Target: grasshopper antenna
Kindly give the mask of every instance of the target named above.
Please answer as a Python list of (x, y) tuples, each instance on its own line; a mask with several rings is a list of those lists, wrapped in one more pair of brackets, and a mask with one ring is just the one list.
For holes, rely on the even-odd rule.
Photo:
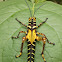
[(25, 1), (29, 9), (30, 13), (31, 17), (32, 15), (31, 10), (26, 0)]
[(35, 9), (34, 15), (38, 9), (45, 5), (47, 3), (45, 3), (42, 5), (36, 10)]

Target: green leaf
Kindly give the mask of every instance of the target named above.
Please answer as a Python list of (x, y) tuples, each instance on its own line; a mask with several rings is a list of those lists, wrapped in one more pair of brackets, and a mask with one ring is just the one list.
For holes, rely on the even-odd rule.
[[(20, 47), (22, 42), (22, 37), (26, 35), (24, 34), (20, 34), (20, 37), (17, 39), (13, 39), (10, 37), (14, 36), (18, 36), (16, 35), (20, 32), (18, 31), (27, 31), (27, 29), (22, 25), (18, 23), (15, 19), (16, 18), (25, 24), (28, 25), (28, 18), (30, 17), (30, 13), (26, 3), (24, 0), (9, 0), (11, 1), (0, 2), (0, 62), (27, 62), (27, 42), (24, 43), (24, 46), (22, 56), (19, 58), (15, 58), (15, 55), (17, 55), (21, 52), (18, 51), (20, 51)], [(48, 21), (36, 30), (39, 31), (37, 32), (44, 33), (49, 40), (50, 42), (54, 42), (55, 44), (55, 46), (51, 45), (46, 42), (45, 50), (44, 52), (44, 56), (47, 62), (62, 62), (62, 6), (59, 5), (51, 2), (47, 1), (45, 5), (42, 7), (36, 12), (35, 16), (37, 20), (37, 25), (43, 21), (47, 18), (48, 18)], [(44, 62), (42, 56), (40, 55), (42, 50), (42, 43), (43, 45), (42, 41), (40, 41), (36, 43), (36, 49), (35, 58), (35, 62)], [(38, 3), (35, 8), (36, 9), (40, 6), (41, 6), (42, 3)]]
[(27, 0), (31, 2), (32, 1), (34, 1), (36, 3), (43, 2), (47, 0)]

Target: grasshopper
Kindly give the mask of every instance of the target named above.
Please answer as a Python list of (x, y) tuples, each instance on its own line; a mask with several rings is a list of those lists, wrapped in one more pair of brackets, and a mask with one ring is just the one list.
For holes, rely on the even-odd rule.
[[(46, 39), (49, 44), (52, 44), (55, 45), (55, 43), (52, 43), (47, 39), (47, 37), (42, 33), (37, 32), (36, 29), (46, 22), (48, 18), (46, 18), (46, 20), (40, 23), (38, 26), (36, 26), (36, 17), (33, 16), (33, 17), (32, 16), (31, 17), (29, 17), (29, 23), (28, 23), (28, 26), (25, 25), (25, 24), (18, 20), (16, 17), (16, 21), (18, 21), (20, 24), (24, 25), (27, 29), (26, 33), (25, 31), (20, 31), (19, 34), (16, 37), (12, 37), (12, 40), (13, 38), (16, 38), (16, 39), (19, 38), (20, 33), (25, 33), (27, 35), (22, 38), (21, 51), (20, 51), (20, 55), (17, 56), (15, 56), (16, 58), (20, 57), (22, 55), (23, 46), (24, 42), (27, 40), (27, 42), (28, 43), (27, 46), (28, 46), (28, 59), (27, 62), (34, 62), (34, 56), (35, 56), (35, 46), (36, 46), (36, 41), (42, 41), (43, 42), (43, 49), (41, 53), (42, 57), (44, 59), (44, 62), (46, 62), (45, 58), (44, 58), (44, 48), (45, 48), (45, 44), (46, 44)], [(37, 35), (42, 35), (43, 37), (41, 37)], [(27, 3), (27, 1), (25, 0), (26, 2)], [(39, 9), (41, 6), (38, 8)], [(30, 10), (30, 7), (29, 10)], [(31, 13), (31, 11), (30, 12)], [(27, 4), (28, 5), (28, 4)], [(29, 6), (28, 7), (29, 7)]]

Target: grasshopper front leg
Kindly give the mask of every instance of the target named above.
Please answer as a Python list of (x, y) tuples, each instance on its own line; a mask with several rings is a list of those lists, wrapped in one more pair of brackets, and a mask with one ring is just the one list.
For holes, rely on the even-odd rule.
[(46, 20), (42, 22), (37, 26), (35, 27), (38, 28), (39, 27), (46, 22), (48, 18), (46, 18)]
[[(20, 54), (21, 55), (15, 56), (17, 58), (21, 56), (23, 48), (23, 45), (26, 40), (26, 37), (23, 37), (22, 40), (21, 49)], [(16, 37), (12, 37), (12, 39), (15, 38), (15, 39), (19, 38), (20, 33), (24, 33), (26, 34), (28, 33), (24, 31), (20, 31), (18, 35)]]
[(16, 19), (18, 22), (26, 27), (27, 27), (27, 26), (16, 18)]
[(16, 58), (20, 57), (22, 53), (23, 47), (24, 42), (27, 40), (26, 37), (23, 37), (22, 40), (21, 48), (20, 55), (14, 57), (16, 57)]
[(19, 38), (20, 33), (26, 33), (24, 34), (28, 33), (24, 31), (20, 31), (16, 37), (13, 37), (12, 35), (12, 39), (15, 38), (15, 39)]

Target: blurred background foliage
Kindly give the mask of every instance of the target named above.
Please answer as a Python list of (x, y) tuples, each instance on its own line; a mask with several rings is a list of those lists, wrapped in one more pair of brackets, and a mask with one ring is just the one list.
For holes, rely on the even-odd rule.
[[(62, 5), (62, 0), (35, 0), (35, 2), (37, 2), (42, 1), (40, 2), (47, 1), (51, 1), (58, 4)], [(30, 1), (32, 0), (28, 0)]]
[(58, 4), (61, 4), (62, 6), (62, 0), (46, 0), (48, 1), (52, 1)]
[[(51, 1), (58, 4), (62, 5), (62, 0), (35, 0), (35, 2), (40, 2), (47, 1)], [(1, 1), (8, 1), (6, 0), (0, 0)], [(27, 0), (30, 1), (32, 0)]]

